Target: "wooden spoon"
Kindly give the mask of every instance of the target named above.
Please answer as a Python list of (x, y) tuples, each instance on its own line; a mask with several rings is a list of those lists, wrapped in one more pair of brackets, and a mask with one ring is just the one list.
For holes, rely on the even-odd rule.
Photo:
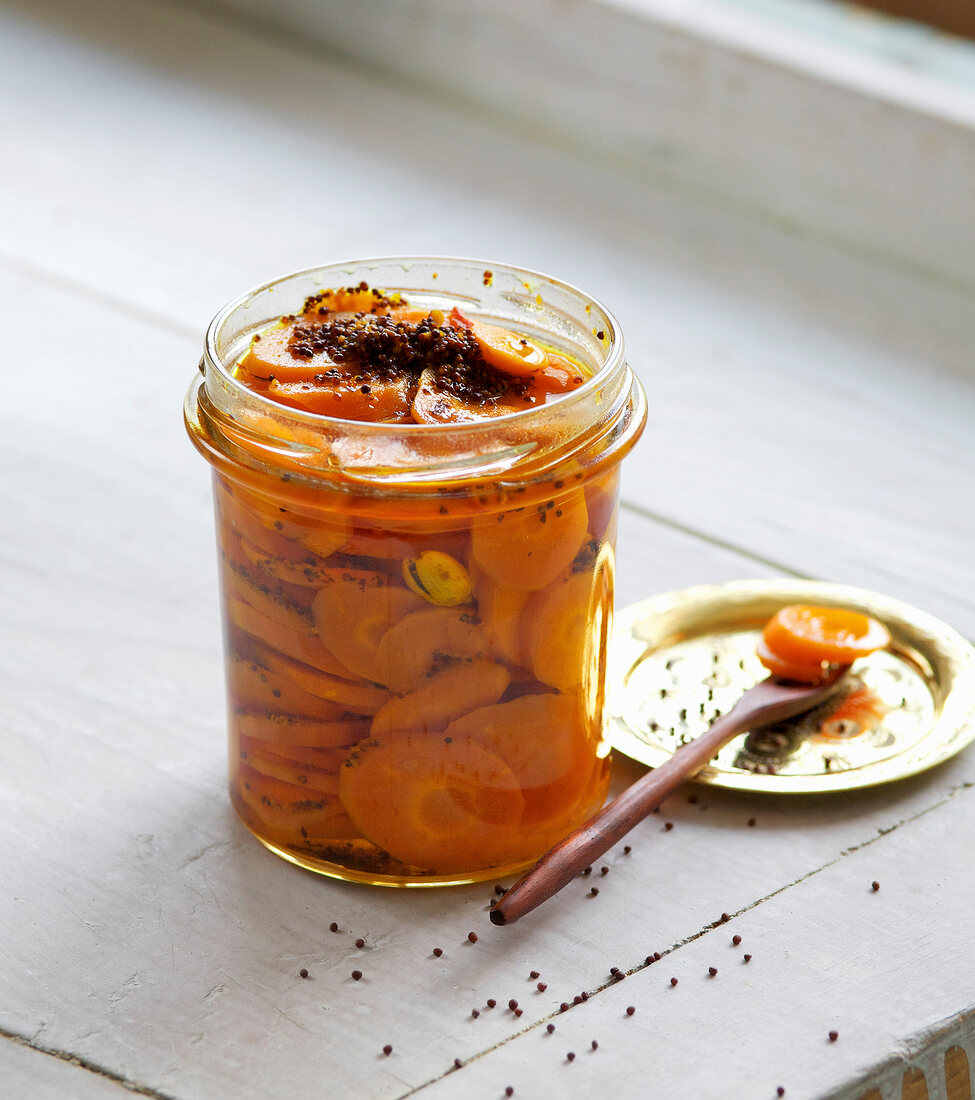
[(715, 721), (707, 732), (682, 746), (662, 765), (645, 775), (604, 807), (590, 820), (555, 846), (530, 870), (504, 894), (489, 916), (496, 926), (513, 923), (559, 891), (649, 814), (686, 779), (701, 771), (725, 744), (742, 732), (787, 719), (809, 710), (823, 702), (834, 693), (849, 666), (841, 666), (827, 682), (813, 685), (788, 682), (769, 677), (746, 691), (730, 711)]

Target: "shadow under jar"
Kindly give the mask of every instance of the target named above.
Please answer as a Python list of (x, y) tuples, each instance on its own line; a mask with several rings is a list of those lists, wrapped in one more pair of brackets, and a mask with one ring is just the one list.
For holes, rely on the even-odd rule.
[[(218, 314), (208, 330), (200, 374), (186, 395), (185, 418), (192, 441), (212, 466), (224, 615), (230, 743), (230, 794), (239, 817), (266, 847), (302, 867), (347, 880), (397, 886), (443, 885), (493, 878), (522, 870), (602, 805), (609, 781), (609, 748), (602, 735), (607, 641), (611, 625), (619, 463), (642, 432), (646, 414), (644, 393), (625, 361), (622, 337), (613, 316), (581, 291), (545, 276), (503, 265), (447, 258), (388, 258), (336, 264), (291, 274), (241, 296)], [(584, 368), (582, 385), (523, 412), (458, 423), (387, 423), (340, 419), (280, 404), (243, 384), (236, 367), (255, 337), (324, 289), (364, 283), (423, 310), (461, 309), (468, 318), (497, 325), (568, 354)]]

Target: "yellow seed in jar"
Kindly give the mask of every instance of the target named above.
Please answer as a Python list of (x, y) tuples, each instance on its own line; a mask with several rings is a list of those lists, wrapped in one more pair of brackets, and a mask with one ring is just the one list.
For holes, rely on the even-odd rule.
[(443, 552), (433, 550), (422, 552), (418, 557), (404, 559), (402, 571), (405, 582), (410, 589), (433, 604), (440, 606), (456, 606), (468, 603), (472, 597), (472, 588), (469, 574), (465, 567), (453, 557)]

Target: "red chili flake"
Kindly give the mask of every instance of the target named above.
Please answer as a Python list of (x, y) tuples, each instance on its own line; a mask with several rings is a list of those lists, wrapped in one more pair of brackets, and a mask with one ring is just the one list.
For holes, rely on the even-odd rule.
[(740, 934), (735, 934), (732, 938), (733, 945), (738, 946), (741, 942), (742, 938)]
[(383, 1055), (388, 1056), (392, 1054), (393, 1048), (391, 1044), (386, 1044), (383, 1048)]
[(670, 983), (671, 987), (675, 987), (678, 983), (678, 979), (675, 977), (670, 978)]
[(594, 897), (598, 895), (599, 891), (597, 887), (592, 887), (589, 892), (589, 896)]
[(518, 1008), (518, 1001), (515, 999), (510, 999), (508, 1003), (508, 1008), (513, 1011)]
[(478, 1018), (480, 1014), (479, 1010), (476, 1008), (474, 1008), (471, 1014), (472, 1018)]
[(598, 1049), (598, 1043), (596, 1040), (592, 1040), (591, 1045), (591, 1049), (594, 1051)]
[(547, 1032), (550, 1034), (554, 1033), (555, 1029), (555, 1025), (553, 1023), (549, 1023), (546, 1028)]
[(351, 974), (352, 979), (358, 982), (363, 976), (362, 972), (358, 970), (353, 970)]
[(872, 891), (875, 892), (879, 891), (880, 885), (878, 881), (873, 881), (871, 885)]
[(339, 931), (339, 927), (336, 922), (332, 922), (329, 927), (331, 932), (335, 933)]
[(624, 855), (628, 855), (630, 854), (632, 850), (631, 846), (627, 845), (623, 847), (623, 851)]
[(478, 941), (478, 935), (472, 931), (468, 933), (467, 940), (472, 943), (475, 943)]
[(547, 984), (543, 982), (538, 982), (536, 987), (539, 992), (545, 992), (547, 989)]
[(540, 973), (536, 970), (531, 970), (529, 976), (531, 980), (535, 980), (540, 977)]
[(486, 1000), (486, 1005), (488, 1009), (492, 1009), (496, 1006), (497, 1002), (494, 998), (490, 998)]
[(439, 947), (435, 947), (432, 952), (433, 955), (438, 958), (443, 955), (443, 949)]
[(664, 826), (665, 831), (671, 831), (674, 827), (673, 823), (668, 821)]
[(752, 956), (751, 954), (745, 954), (743, 957), (745, 963), (747, 963), (751, 960)]
[(567, 1053), (566, 1057), (569, 1062), (574, 1061), (575, 1057), (575, 1053), (571, 1051)]
[(365, 947), (365, 942), (363, 938), (357, 938), (355, 941), (356, 948), (361, 949)]
[(515, 1017), (519, 1017), (523, 1014), (523, 1010), (519, 1008), (518, 1008), (514, 1010), (514, 1013)]
[(829, 1042), (836, 1042), (838, 1038), (838, 1032), (835, 1030), (831, 1030), (828, 1034)]
[(749, 819), (747, 823), (748, 827), (754, 827), (757, 823), (756, 818), (753, 817)]
[(717, 973), (717, 968), (712, 966), (708, 968), (709, 977), (715, 977)]
[(631, 1006), (633, 1005), (627, 1007), (625, 1011), (627, 1016), (632, 1016), (635, 1012), (635, 1006)]

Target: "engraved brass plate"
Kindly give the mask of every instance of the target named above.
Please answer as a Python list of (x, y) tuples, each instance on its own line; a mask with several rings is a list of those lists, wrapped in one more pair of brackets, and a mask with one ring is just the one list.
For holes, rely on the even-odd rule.
[(949, 758), (975, 738), (975, 650), (961, 635), (934, 617), (895, 599), (857, 588), (811, 581), (765, 580), (698, 586), (653, 597), (618, 612), (610, 653), (609, 737), (614, 749), (654, 768), (665, 761), (684, 743), (704, 732), (715, 717), (728, 711), (745, 690), (769, 674), (754, 653), (763, 623), (782, 606), (793, 603), (851, 607), (879, 618), (892, 633), (892, 646), (855, 662), (842, 691), (814, 712), (737, 737), (695, 779), (726, 788), (783, 793), (827, 792), (873, 785), (915, 774)]

